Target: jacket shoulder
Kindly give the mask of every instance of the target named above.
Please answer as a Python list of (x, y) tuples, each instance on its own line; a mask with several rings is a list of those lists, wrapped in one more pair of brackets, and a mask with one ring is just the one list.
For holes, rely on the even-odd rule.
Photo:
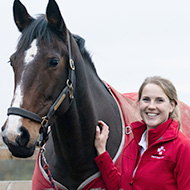
[(190, 139), (180, 131), (178, 133), (177, 141), (180, 141), (178, 143), (182, 146), (184, 146), (188, 148), (189, 147), (190, 149)]

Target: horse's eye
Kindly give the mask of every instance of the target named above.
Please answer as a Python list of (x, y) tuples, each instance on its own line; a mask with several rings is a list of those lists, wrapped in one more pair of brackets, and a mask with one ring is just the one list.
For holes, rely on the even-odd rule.
[(55, 58), (48, 60), (47, 65), (49, 67), (56, 67), (58, 65), (59, 61), (59, 59)]

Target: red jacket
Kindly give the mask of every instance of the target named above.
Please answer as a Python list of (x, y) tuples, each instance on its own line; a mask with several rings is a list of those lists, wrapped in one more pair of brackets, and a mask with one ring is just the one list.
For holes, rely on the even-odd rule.
[[(125, 149), (122, 156), (122, 173), (120, 174), (114, 166), (110, 157), (108, 153), (106, 152), (96, 158), (95, 160), (99, 168), (103, 178), (108, 190), (117, 190), (121, 188), (125, 190), (190, 190), (190, 140), (178, 130), (178, 122), (174, 120), (169, 119), (169, 120), (153, 129), (148, 130), (148, 147), (144, 154), (139, 159), (138, 152), (140, 151), (140, 147), (138, 144), (140, 140), (142, 135), (146, 128), (145, 124), (140, 122), (136, 122), (131, 124), (132, 130), (133, 130), (134, 138)], [(138, 165), (134, 177), (132, 177), (136, 165)]]

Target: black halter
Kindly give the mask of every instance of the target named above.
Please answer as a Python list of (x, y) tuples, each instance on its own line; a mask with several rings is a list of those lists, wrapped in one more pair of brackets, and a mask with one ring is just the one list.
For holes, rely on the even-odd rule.
[(74, 98), (73, 93), (74, 89), (73, 86), (74, 76), (75, 66), (74, 62), (72, 58), (71, 52), (71, 48), (70, 35), (68, 31), (67, 34), (68, 47), (69, 57), (69, 67), (68, 78), (66, 82), (66, 85), (56, 100), (50, 108), (46, 116), (42, 117), (41, 117), (37, 114), (27, 110), (23, 108), (12, 107), (8, 108), (8, 112), (7, 115), (18, 115), (36, 122), (41, 123), (40, 134), (40, 139), (38, 143), (39, 146), (41, 147), (45, 144), (48, 139), (49, 131), (48, 133), (49, 122), (50, 118), (51, 118), (62, 103), (65, 102), (64, 109), (63, 107), (62, 113), (65, 113), (69, 108)]

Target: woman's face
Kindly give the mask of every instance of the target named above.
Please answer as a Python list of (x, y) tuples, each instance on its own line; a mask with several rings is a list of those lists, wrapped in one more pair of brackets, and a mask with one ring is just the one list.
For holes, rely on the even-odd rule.
[(149, 83), (144, 88), (142, 92), (142, 95), (140, 99), (139, 104), (140, 113), (142, 118), (146, 124), (148, 129), (154, 128), (164, 122), (169, 118), (169, 114), (173, 112), (175, 105), (175, 103), (170, 101), (169, 99), (162, 89), (162, 88), (155, 84)]

